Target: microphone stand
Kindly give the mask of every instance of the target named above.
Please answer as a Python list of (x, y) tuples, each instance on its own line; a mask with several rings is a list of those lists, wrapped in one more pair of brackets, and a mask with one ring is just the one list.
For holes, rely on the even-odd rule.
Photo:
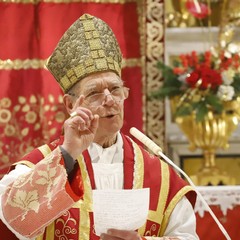
[(163, 154), (162, 149), (149, 138), (137, 129), (133, 127), (133, 128), (130, 129), (130, 133), (137, 139), (150, 149), (153, 153), (161, 157), (170, 165), (185, 177), (189, 183), (193, 188), (197, 194), (198, 198), (202, 201), (203, 204), (206, 208), (212, 217), (227, 240), (231, 240), (230, 236), (229, 235), (223, 226), (218, 219), (209, 206), (188, 175), (171, 160), (165, 155)]

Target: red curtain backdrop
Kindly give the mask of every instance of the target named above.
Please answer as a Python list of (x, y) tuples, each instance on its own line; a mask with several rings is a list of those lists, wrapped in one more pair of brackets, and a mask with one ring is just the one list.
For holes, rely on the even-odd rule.
[(20, 157), (34, 148), (52, 140), (59, 136), (64, 120), (67, 116), (61, 101), (62, 91), (52, 76), (44, 67), (44, 63), (54, 49), (59, 39), (72, 23), (84, 13), (88, 13), (96, 16), (107, 22), (113, 30), (120, 44), (125, 64), (122, 74), (123, 79), (131, 90), (130, 96), (125, 105), (125, 119), (123, 132), (128, 134), (130, 127), (134, 126), (141, 130), (143, 129), (142, 74), (142, 66), (138, 64), (141, 58), (141, 53), (140, 32), (142, 19), (140, 8), (144, 8), (144, 1), (112, 1), (96, 1), (60, 2), (24, 1), (16, 3), (8, 1), (0, 2), (0, 140), (0, 173), (4, 174), (12, 163), (16, 162)]

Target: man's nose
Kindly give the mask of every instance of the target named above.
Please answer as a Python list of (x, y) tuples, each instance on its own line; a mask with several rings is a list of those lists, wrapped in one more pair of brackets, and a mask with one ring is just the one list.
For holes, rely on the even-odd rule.
[(108, 89), (105, 89), (104, 92), (105, 96), (103, 104), (110, 105), (112, 105), (114, 103), (114, 99), (111, 93)]

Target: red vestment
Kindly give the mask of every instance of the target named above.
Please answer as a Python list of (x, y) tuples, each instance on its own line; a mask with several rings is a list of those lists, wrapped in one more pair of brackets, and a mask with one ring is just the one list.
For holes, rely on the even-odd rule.
[[(17, 191), (13, 189), (6, 192), (3, 197), (3, 211), (5, 218), (8, 222), (13, 220), (13, 212), (19, 212), (19, 218), (12, 222), (12, 226), (18, 232), (23, 235), (27, 235), (25, 230), (21, 225), (26, 227), (30, 222), (28, 215), (32, 219), (35, 217), (37, 221), (41, 221), (41, 211), (45, 212), (43, 206), (46, 211), (51, 211), (49, 215), (53, 218), (47, 219), (47, 223), (40, 223), (46, 227), (43, 234), (36, 239), (52, 240), (56, 239), (91, 240), (100, 239), (94, 233), (94, 225), (92, 209), (92, 189), (95, 189), (93, 169), (88, 151), (84, 151), (83, 155), (78, 158), (78, 166), (75, 170), (75, 176), (70, 184), (68, 181), (66, 174), (62, 172), (63, 160), (58, 147), (63, 141), (63, 136), (49, 145), (45, 145), (33, 151), (24, 157), (22, 162), (30, 166), (35, 166), (33, 172), (36, 171), (36, 166), (41, 165), (42, 159), (45, 157), (55, 170), (40, 168), (40, 174), (42, 178), (33, 177), (29, 180), (32, 173), (28, 173), (28, 186), (40, 186), (44, 193), (44, 197), (36, 195), (34, 206), (30, 205), (24, 208), (12, 200), (17, 197), (20, 191), (25, 191), (25, 180), (17, 184)], [(172, 212), (177, 203), (186, 195), (192, 204), (194, 204), (196, 196), (192, 189), (185, 181), (180, 178), (178, 174), (164, 162), (157, 157), (150, 154), (138, 145), (127, 136), (122, 135), (123, 139), (124, 157), (123, 163), (124, 173), (124, 189), (141, 188), (150, 188), (150, 202), (148, 218), (144, 226), (138, 229), (141, 236), (163, 236), (165, 230)], [(44, 178), (49, 179), (49, 173), (51, 176), (51, 185), (46, 185), (47, 192), (43, 187), (45, 186)], [(52, 193), (55, 185), (58, 186), (58, 181), (63, 181), (60, 185), (59, 190)], [(28, 227), (28, 231), (37, 232), (33, 225)], [(41, 201), (47, 201), (44, 206)], [(61, 188), (64, 184), (65, 188)], [(37, 185), (33, 182), (36, 181)]]

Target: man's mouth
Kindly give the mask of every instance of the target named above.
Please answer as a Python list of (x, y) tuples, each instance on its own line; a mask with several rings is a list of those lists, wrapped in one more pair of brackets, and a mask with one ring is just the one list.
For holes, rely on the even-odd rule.
[(110, 115), (101, 116), (101, 118), (108, 118), (109, 119), (114, 117), (115, 116), (117, 115), (115, 114), (108, 114)]

